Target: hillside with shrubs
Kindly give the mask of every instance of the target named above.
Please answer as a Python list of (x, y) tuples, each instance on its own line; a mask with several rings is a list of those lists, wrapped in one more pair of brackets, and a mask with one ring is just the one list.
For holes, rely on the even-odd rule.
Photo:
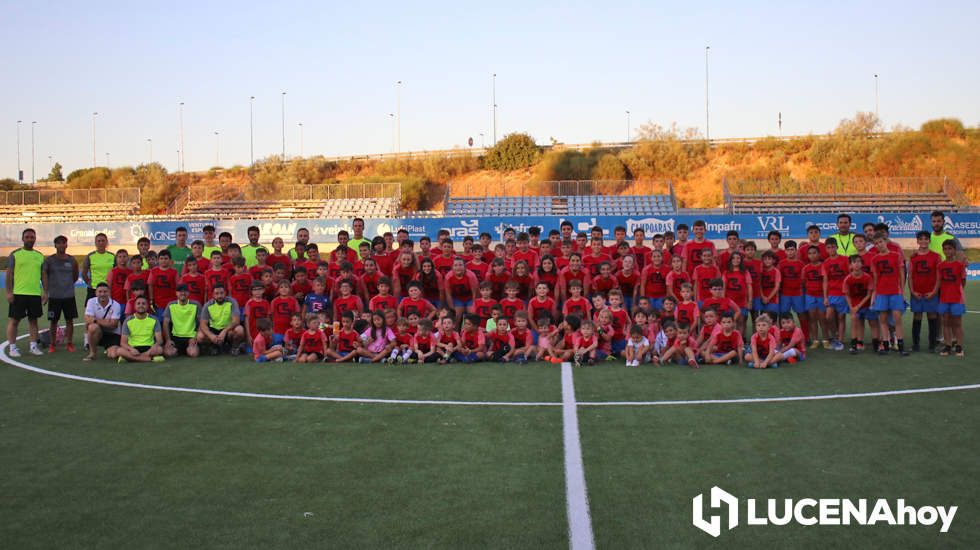
[[(141, 187), (143, 213), (163, 213), (182, 189), (190, 185), (222, 186), (232, 184), (252, 184), (267, 190), (283, 185), (330, 185), (343, 182), (402, 181), (402, 207), (407, 210), (440, 209), (448, 188), (453, 196), (476, 195), (553, 194), (556, 190), (549, 182), (557, 180), (620, 180), (615, 191), (623, 194), (666, 190), (665, 181), (671, 180), (681, 208), (714, 208), (723, 204), (723, 182), (760, 181), (782, 192), (824, 190), (822, 182), (813, 189), (794, 189), (798, 181), (825, 182), (827, 191), (840, 187), (841, 180), (911, 176), (946, 176), (957, 184), (972, 204), (980, 204), (980, 130), (953, 119), (929, 120), (918, 129), (894, 128), (886, 132), (872, 113), (858, 113), (853, 119), (843, 119), (833, 133), (784, 140), (771, 137), (748, 143), (708, 144), (697, 130), (646, 124), (637, 129), (635, 146), (621, 149), (604, 148), (600, 143), (584, 150), (565, 148), (558, 142), (542, 148), (528, 134), (516, 133), (504, 137), (482, 157), (464, 155), (413, 159), (329, 161), (322, 157), (288, 159), (269, 157), (251, 167), (213, 168), (206, 172), (170, 174), (159, 163), (134, 167), (81, 169), (70, 173), (64, 182), (49, 181), (41, 185), (75, 188)], [(0, 181), (2, 188), (19, 188), (11, 179)], [(60, 167), (51, 179), (60, 178)]]

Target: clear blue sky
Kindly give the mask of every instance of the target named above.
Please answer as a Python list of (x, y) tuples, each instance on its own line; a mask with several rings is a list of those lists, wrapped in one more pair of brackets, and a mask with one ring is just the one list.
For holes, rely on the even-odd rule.
[(704, 128), (705, 88), (704, 47), (710, 44), (711, 136), (716, 137), (776, 135), (778, 111), (783, 113), (783, 134), (823, 133), (860, 110), (874, 111), (874, 72), (880, 75), (880, 114), (885, 124), (916, 126), (931, 118), (953, 116), (972, 126), (980, 124), (979, 2), (812, 2), (670, 3), (556, 3), (512, 2), (390, 3), (365, 3), (5, 2), (2, 20), (4, 85), (0, 91), (0, 176), (16, 175), (16, 120), (21, 119), (21, 160), (27, 182), (31, 177), (30, 121), (36, 120), (37, 178), (46, 175), (49, 154), (69, 171), (92, 164), (91, 113), (97, 111), (97, 161), (102, 166), (109, 151), (112, 165), (140, 163), (148, 157), (147, 137), (152, 139), (154, 158), (173, 170), (176, 164), (177, 102), (183, 100), (187, 170), (208, 168), (215, 163), (215, 130), (219, 130), (222, 165), (249, 162), (249, 95), (255, 95), (255, 157), (280, 152), (280, 92), (286, 89), (286, 154), (299, 154), (299, 121), (304, 124), (304, 153), (332, 155), (392, 151), (396, 80), (402, 80), (401, 150), (449, 148), (490, 133), (490, 73), (497, 72), (498, 134), (526, 130), (541, 144), (553, 138), (569, 143), (624, 140), (628, 108), (634, 128), (644, 121)]

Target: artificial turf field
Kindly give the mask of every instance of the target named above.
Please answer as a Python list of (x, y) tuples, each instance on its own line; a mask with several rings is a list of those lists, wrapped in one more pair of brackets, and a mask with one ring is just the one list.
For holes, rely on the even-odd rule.
[[(105, 547), (556, 548), (568, 547), (561, 369), (551, 364), (414, 366), (257, 364), (227, 357), (138, 365), (80, 361), (81, 354), (21, 358), (25, 364), (83, 376), (153, 385), (283, 395), (395, 399), (546, 403), (526, 406), (334, 402), (182, 393), (66, 380), (0, 364), (0, 543), (4, 548)], [(719, 366), (626, 368), (619, 362), (574, 370), (575, 396), (594, 541), (598, 549), (728, 545), (745, 546), (978, 547), (980, 533), (980, 390), (823, 400), (723, 404), (595, 405), (607, 401), (665, 401), (839, 394), (980, 384), (980, 313), (965, 316), (966, 358), (916, 354), (906, 358), (813, 350), (805, 363), (764, 371)], [(949, 533), (939, 534), (939, 526), (738, 527), (714, 539), (691, 525), (691, 498), (715, 485), (745, 498), (903, 498), (913, 505), (959, 506)], [(980, 310), (980, 284), (968, 285), (968, 309)]]

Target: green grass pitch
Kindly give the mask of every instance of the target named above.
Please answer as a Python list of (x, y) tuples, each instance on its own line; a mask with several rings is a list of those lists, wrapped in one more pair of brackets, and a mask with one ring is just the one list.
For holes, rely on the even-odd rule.
[[(4, 548), (128, 547), (209, 548), (331, 547), (336, 548), (565, 548), (569, 544), (566, 512), (562, 406), (464, 406), (283, 400), (170, 392), (65, 380), (0, 364), (0, 539)], [(695, 371), (682, 367), (625, 368), (621, 361), (574, 370), (582, 453), (595, 541), (597, 548), (687, 547), (721, 543), (742, 547), (976, 547), (980, 537), (980, 390), (813, 401), (653, 406), (594, 406), (591, 402), (720, 399), (854, 393), (980, 383), (980, 314), (965, 316), (966, 358), (916, 354), (906, 358), (814, 351), (805, 363), (770, 371), (711, 366)], [(49, 370), (143, 384), (284, 395), (401, 399), (562, 403), (560, 369), (550, 364), (413, 366), (257, 364), (227, 357), (138, 365), (80, 361), (81, 354), (59, 353), (21, 361)], [(715, 484), (742, 498), (903, 498), (913, 505), (959, 505), (950, 533), (940, 535), (938, 527), (737, 527), (716, 541), (691, 524), (691, 499)], [(980, 310), (980, 284), (970, 283), (967, 309)]]

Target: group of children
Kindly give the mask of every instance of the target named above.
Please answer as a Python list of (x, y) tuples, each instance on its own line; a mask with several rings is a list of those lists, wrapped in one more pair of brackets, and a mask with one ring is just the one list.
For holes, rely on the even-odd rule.
[(445, 231), (434, 242), (423, 236), (417, 244), (401, 232), (361, 242), (357, 250), (349, 247), (346, 231), (338, 235), (339, 246), (323, 257), (315, 244), (299, 242), (288, 252), (278, 237), (270, 250), (257, 248), (250, 266), (228, 234), (221, 248), (206, 255), (203, 241), (195, 241), (178, 275), (166, 251), (129, 257), (121, 250), (109, 278), (112, 298), (125, 305), (128, 316), (137, 297), (145, 295), (158, 312), (174, 299), (172, 288), (185, 284), (192, 300), (203, 304), (219, 286), (241, 307), (246, 346), (256, 361), (417, 363), (566, 361), (584, 365), (620, 357), (628, 365), (676, 363), (697, 367), (703, 364), (745, 364), (759, 369), (802, 360), (808, 347), (844, 350), (847, 337), (846, 315), (850, 314), (850, 353), (864, 349), (865, 325), (869, 324), (874, 352), (907, 355), (902, 324), (907, 280), (913, 313), (913, 350), (918, 350), (923, 313), (929, 325), (928, 349), (962, 356), (965, 264), (951, 240), (943, 245), (944, 256), (929, 250), (929, 232), (917, 235), (918, 248), (907, 261), (899, 247), (888, 239), (887, 226), (876, 226), (871, 244), (863, 234), (852, 235), (857, 254), (842, 256), (834, 239), (821, 239), (819, 227), (811, 227), (806, 242), (782, 241), (777, 231), (769, 234), (770, 249), (758, 256), (755, 243), (729, 231), (726, 249), (719, 252), (704, 236), (706, 225), (698, 220), (690, 229), (681, 223), (674, 234), (655, 235), (649, 248), (643, 228), (635, 230), (629, 243), (623, 226), (613, 229), (614, 244), (605, 246), (602, 227), (573, 236), (569, 221), (543, 238), (538, 227), (523, 233), (506, 230), (501, 243), (492, 247), (490, 234), (463, 238), (461, 251)]

